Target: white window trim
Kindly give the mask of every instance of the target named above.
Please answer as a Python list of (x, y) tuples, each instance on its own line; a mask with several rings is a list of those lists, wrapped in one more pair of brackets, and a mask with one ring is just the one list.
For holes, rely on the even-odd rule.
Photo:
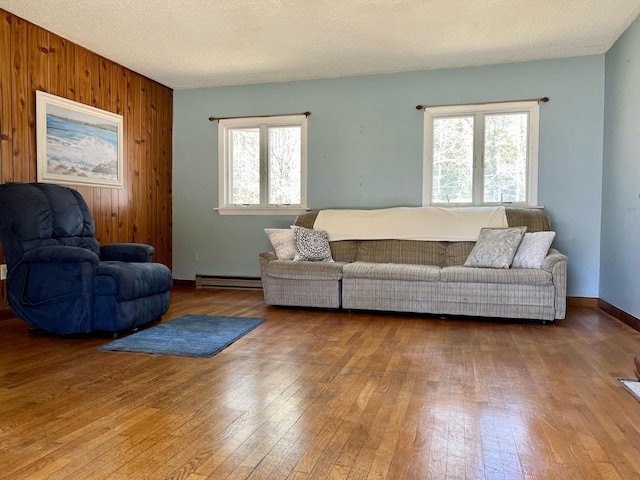
[[(225, 119), (220, 119), (218, 127), (218, 186), (219, 206), (216, 210), (222, 215), (297, 215), (307, 211), (307, 115), (281, 115), (269, 117), (248, 117)], [(229, 130), (233, 128), (253, 128), (265, 126), (288, 126), (301, 126), (301, 203), (294, 205), (273, 205), (261, 206), (253, 205), (249, 206), (229, 204), (228, 200), (231, 192), (230, 159), (228, 155), (228, 142)]]
[[(459, 206), (502, 205), (500, 204), (482, 202), (481, 193), (474, 190), (473, 204), (458, 204), (432, 203), (433, 171), (433, 119), (440, 116), (473, 115), (480, 113), (495, 113), (528, 112), (529, 116), (528, 141), (527, 190), (527, 202), (509, 203), (505, 202), (504, 204), (539, 208), (537, 204), (538, 198), (538, 164), (539, 142), (539, 101), (507, 102), (479, 104), (424, 107), (423, 187), (422, 206)], [(474, 145), (474, 154), (476, 162), (481, 153)]]

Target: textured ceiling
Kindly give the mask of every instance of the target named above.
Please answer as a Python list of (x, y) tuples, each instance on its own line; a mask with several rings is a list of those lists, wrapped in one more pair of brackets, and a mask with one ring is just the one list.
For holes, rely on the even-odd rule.
[(640, 0), (0, 0), (0, 7), (174, 89), (312, 79), (502, 63), (605, 53), (640, 12)]

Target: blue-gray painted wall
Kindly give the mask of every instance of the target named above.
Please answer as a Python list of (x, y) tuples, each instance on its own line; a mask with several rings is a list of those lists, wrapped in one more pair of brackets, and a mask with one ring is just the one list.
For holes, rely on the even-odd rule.
[(640, 19), (636, 19), (606, 55), (604, 159), (602, 225), (601, 242), (601, 273), (599, 298), (636, 317), (640, 317), (640, 104)]
[(191, 279), (200, 274), (259, 276), (258, 252), (272, 249), (263, 231), (265, 227), (287, 228), (294, 217), (272, 216), (222, 216), (213, 210), (218, 204), (217, 171), (217, 122), (209, 122), (208, 117), (278, 114), (311, 111), (308, 126), (308, 205), (312, 208), (371, 208), (421, 204), (423, 137), (423, 114), (414, 107), (419, 104), (434, 105), (519, 100), (549, 96), (551, 101), (542, 105), (540, 119), (539, 202), (550, 216), (557, 234), (555, 246), (570, 257), (568, 295), (597, 297), (599, 292), (602, 182), (605, 55), (576, 58), (453, 69), (271, 84), (184, 90), (174, 92), (173, 211), (173, 272), (176, 279)]

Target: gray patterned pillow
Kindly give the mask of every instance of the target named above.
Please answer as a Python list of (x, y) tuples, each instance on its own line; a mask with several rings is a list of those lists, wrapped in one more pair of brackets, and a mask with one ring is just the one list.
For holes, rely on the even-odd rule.
[(295, 251), (294, 261), (299, 261), (303, 260), (312, 261), (322, 261), (333, 262), (327, 232), (316, 230), (296, 226), (294, 227)]
[(540, 232), (525, 233), (521, 243), (516, 253), (513, 261), (512, 268), (533, 268), (537, 269), (541, 268), (543, 262), (556, 235), (554, 231), (544, 231)]
[(295, 246), (294, 233), (293, 229), (281, 229), (265, 228), (265, 231), (275, 251), (277, 258), (281, 260), (293, 260), (295, 256)]
[(512, 262), (516, 252), (526, 230), (526, 226), (503, 229), (483, 228), (476, 243), (463, 266), (473, 267), (490, 268), (509, 268)]

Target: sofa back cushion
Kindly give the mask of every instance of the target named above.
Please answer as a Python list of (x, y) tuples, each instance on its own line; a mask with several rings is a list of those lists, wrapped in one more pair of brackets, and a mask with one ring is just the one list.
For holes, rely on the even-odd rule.
[(432, 241), (390, 240), (368, 240), (366, 241), (358, 241), (357, 256), (357, 260), (365, 262), (388, 263), (430, 265), (441, 266), (445, 263), (446, 257), (446, 242)]
[(517, 208), (507, 207), (505, 211), (509, 227), (527, 226), (527, 232), (551, 231), (550, 219), (542, 210), (538, 209)]
[[(333, 259), (338, 262), (345, 262), (362, 261), (367, 262), (431, 265), (443, 267), (463, 265), (476, 242), (417, 241), (407, 240), (343, 240), (330, 243), (331, 250)], [(550, 231), (551, 227), (549, 218), (542, 210), (521, 208), (506, 207), (505, 210), (509, 227), (527, 226), (527, 232)], [(311, 211), (297, 217), (295, 224), (306, 228), (313, 228), (318, 211)]]
[(339, 262), (353, 262), (358, 260), (358, 246), (359, 242), (355, 240), (345, 240), (339, 241), (329, 242), (332, 256), (333, 260)]

